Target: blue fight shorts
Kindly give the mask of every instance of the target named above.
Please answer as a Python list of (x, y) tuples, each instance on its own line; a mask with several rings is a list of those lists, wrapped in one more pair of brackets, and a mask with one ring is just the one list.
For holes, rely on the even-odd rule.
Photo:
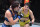
[(2, 27), (13, 27), (11, 25), (7, 25), (4, 23), (3, 22)]

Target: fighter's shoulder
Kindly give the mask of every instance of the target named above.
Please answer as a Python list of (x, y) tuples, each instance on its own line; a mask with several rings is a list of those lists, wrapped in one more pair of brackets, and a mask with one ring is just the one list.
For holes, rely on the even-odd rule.
[(20, 10), (23, 10), (25, 8), (23, 7), (22, 6)]
[(32, 13), (33, 13), (32, 10), (29, 9), (29, 12)]
[(6, 10), (5, 14), (11, 14), (9, 10)]
[(24, 7), (21, 7), (22, 10)]

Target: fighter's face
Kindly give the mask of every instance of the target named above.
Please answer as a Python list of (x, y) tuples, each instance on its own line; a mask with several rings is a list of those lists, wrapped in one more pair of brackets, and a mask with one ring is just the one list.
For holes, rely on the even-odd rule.
[(19, 3), (19, 6), (15, 8), (15, 11), (18, 11), (20, 8), (19, 9), (20, 5)]
[(28, 5), (25, 5), (24, 8), (25, 10), (29, 9)]

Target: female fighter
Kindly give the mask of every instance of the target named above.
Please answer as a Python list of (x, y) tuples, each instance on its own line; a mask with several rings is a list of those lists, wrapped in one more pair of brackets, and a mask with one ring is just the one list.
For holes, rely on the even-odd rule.
[(10, 25), (14, 25), (20, 18), (20, 16), (18, 16), (17, 12), (18, 14), (17, 10), (18, 10), (20, 5), (19, 2), (15, 1), (11, 4), (11, 6), (7, 11), (6, 9), (5, 16), (5, 20), (3, 24), (2, 23), (2, 27), (13, 27)]
[(25, 3), (24, 6), (25, 7), (23, 7), (19, 10), (19, 14), (22, 13), (20, 14), (24, 17), (19, 20), (20, 26), (21, 27), (29, 27), (30, 19), (29, 18), (29, 14), (32, 20), (32, 23), (34, 23), (35, 19), (33, 13), (29, 8), (29, 3)]

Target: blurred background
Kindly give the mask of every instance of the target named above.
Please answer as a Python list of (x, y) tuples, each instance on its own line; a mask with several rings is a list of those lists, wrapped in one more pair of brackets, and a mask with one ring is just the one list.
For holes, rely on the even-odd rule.
[(3, 23), (4, 19), (4, 15), (6, 10), (8, 9), (11, 4), (12, 1), (19, 1), (21, 5), (21, 7), (23, 7), (25, 2), (31, 3), (30, 4), (30, 8), (33, 12), (35, 17), (35, 25), (36, 23), (40, 25), (40, 0), (0, 0), (0, 23)]

